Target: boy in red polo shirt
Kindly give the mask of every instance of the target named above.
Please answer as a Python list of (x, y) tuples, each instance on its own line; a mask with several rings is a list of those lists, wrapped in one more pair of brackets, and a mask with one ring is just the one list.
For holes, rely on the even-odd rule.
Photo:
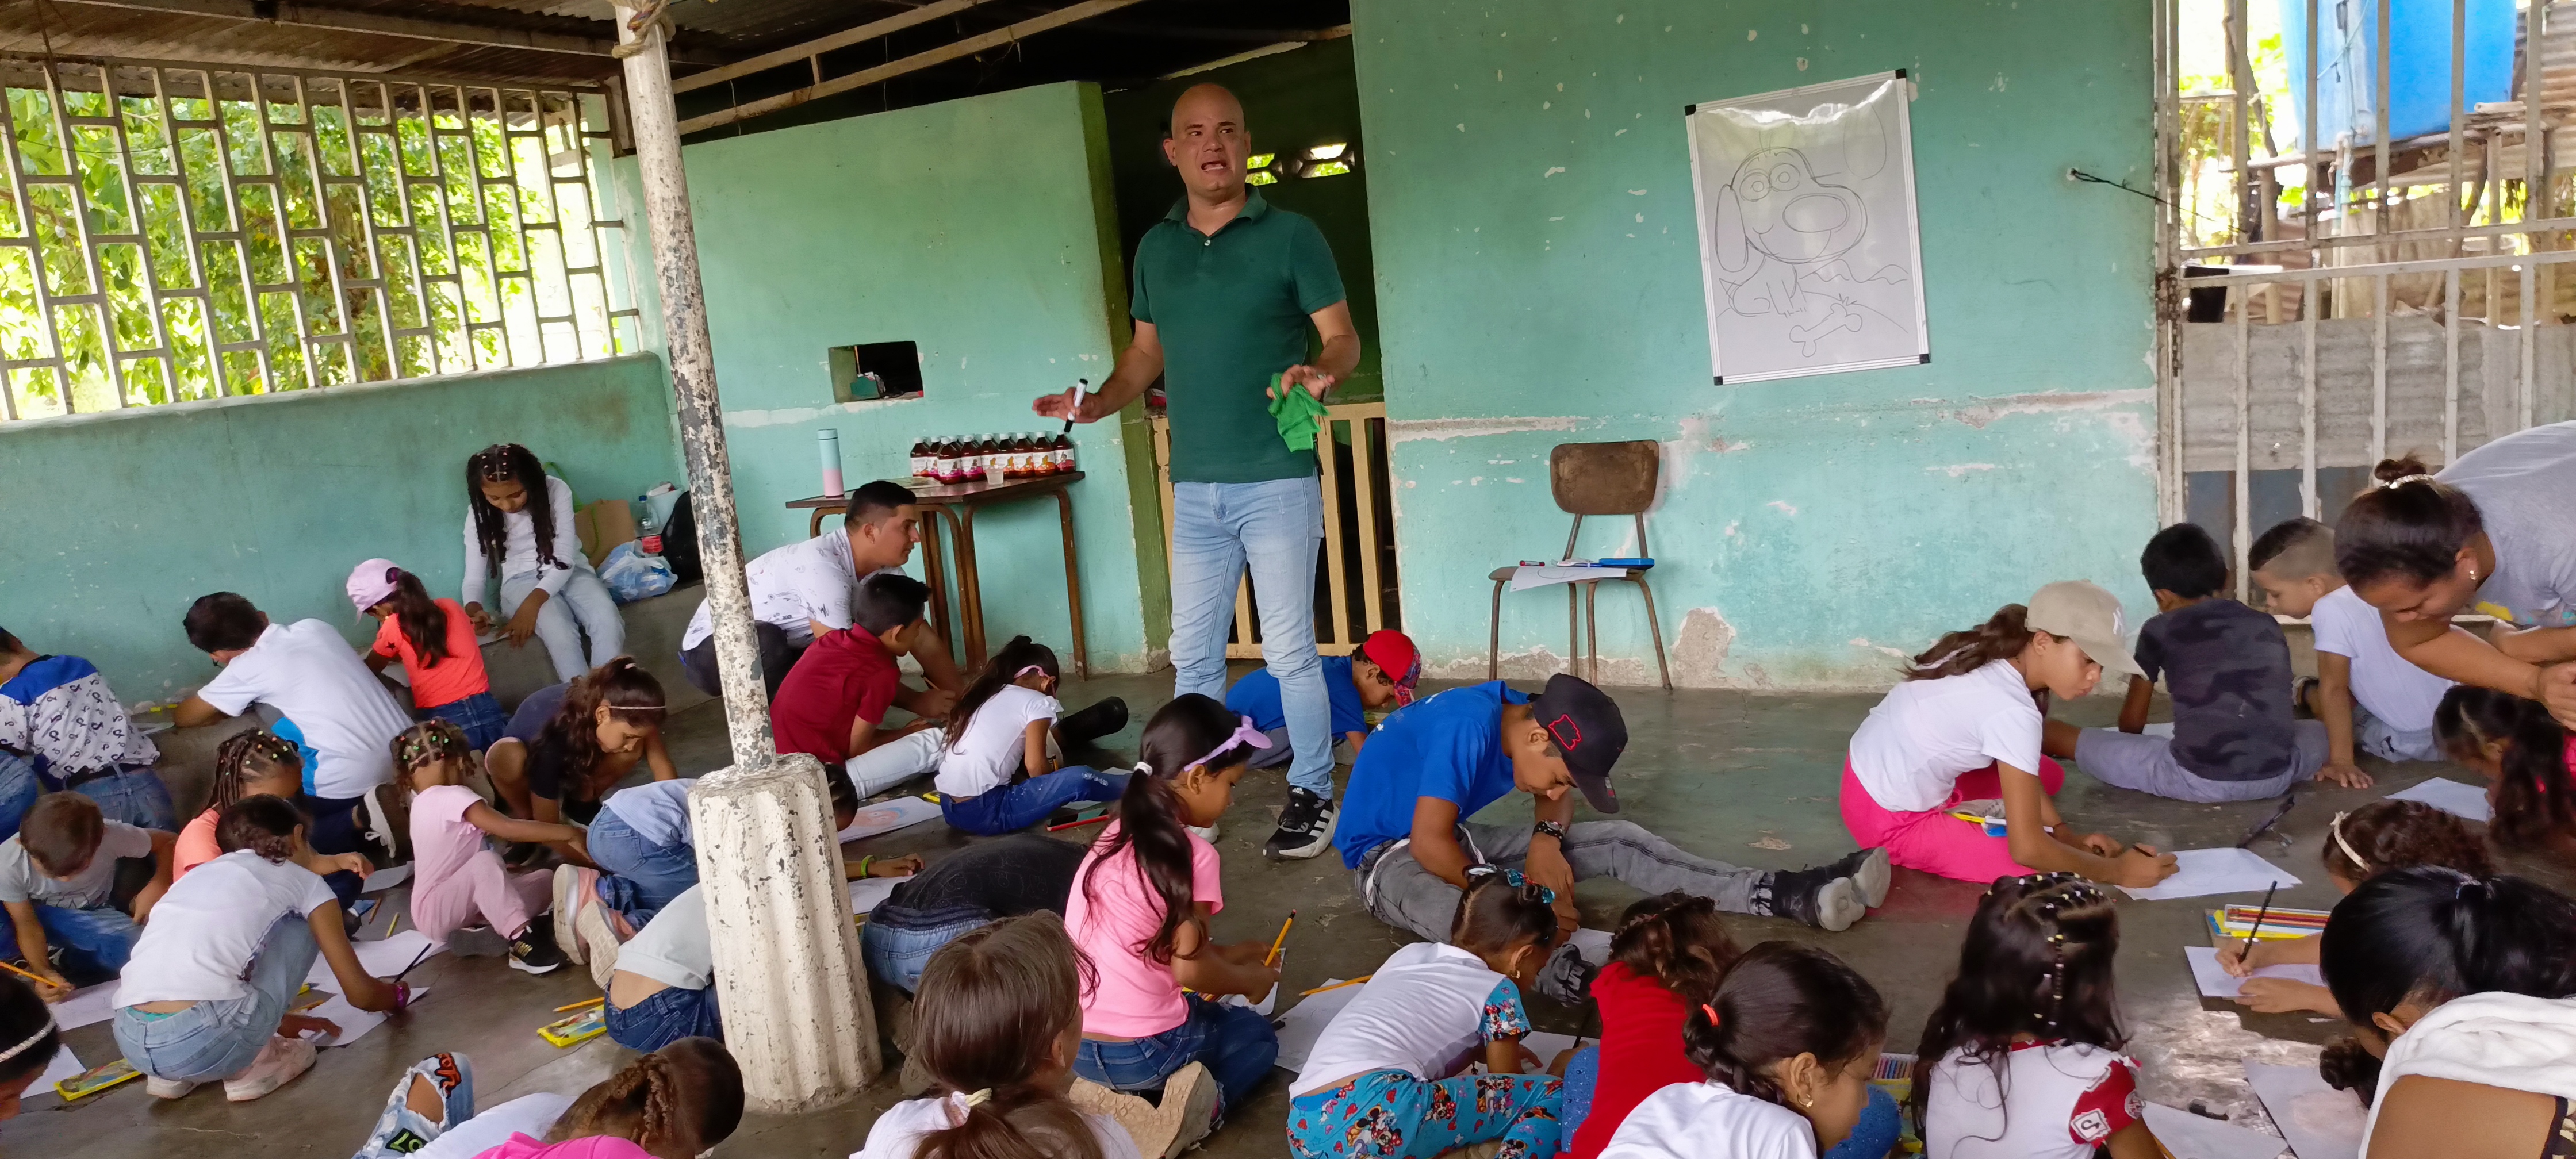
[(897, 659), (930, 629), (921, 621), (929, 590), (923, 583), (897, 572), (873, 574), (860, 584), (852, 608), (852, 626), (819, 635), (782, 682), (772, 704), (773, 731), (779, 751), (810, 753), (828, 765), (843, 765), (860, 798), (934, 770), (946, 739), (934, 720), (922, 717), (894, 731), (882, 731), (885, 714), (902, 690)]

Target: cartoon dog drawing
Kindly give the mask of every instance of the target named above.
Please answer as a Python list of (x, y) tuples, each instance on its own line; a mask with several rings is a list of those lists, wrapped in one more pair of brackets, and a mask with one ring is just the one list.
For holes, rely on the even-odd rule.
[(1714, 255), (1723, 279), (1733, 284), (1732, 308), (1740, 314), (1799, 315), (1806, 307), (1799, 276), (1848, 251), (1868, 232), (1867, 204), (1855, 190), (1819, 177), (1803, 151), (1789, 148), (1769, 148), (1753, 153), (1742, 162), (1728, 185), (1718, 192), (1714, 232)]

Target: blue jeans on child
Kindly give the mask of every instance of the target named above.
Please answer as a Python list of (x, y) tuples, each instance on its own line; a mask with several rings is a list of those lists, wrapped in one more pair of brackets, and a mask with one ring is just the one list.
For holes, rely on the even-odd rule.
[(165, 784), (150, 765), (128, 765), (117, 771), (68, 785), (69, 790), (87, 796), (97, 803), (104, 819), (118, 821), (141, 828), (173, 832), (179, 827), (173, 802)]
[(1219, 1112), (1240, 1104), (1275, 1063), (1278, 1052), (1277, 1036), (1267, 1017), (1243, 1006), (1224, 1005), (1193, 993), (1187, 997), (1188, 1013), (1183, 1024), (1153, 1036), (1121, 1042), (1082, 1040), (1074, 1067), (1078, 1076), (1123, 1092), (1161, 1090), (1169, 1076), (1194, 1061), (1206, 1064), (1221, 1089)]
[(1175, 696), (1198, 693), (1223, 701), (1227, 687), (1226, 642), (1241, 577), (1248, 569), (1257, 607), (1265, 664), (1277, 680), (1295, 759), (1287, 777), (1290, 784), (1333, 799), (1329, 698), (1315, 644), (1313, 595), (1323, 531), (1323, 502), (1318, 475), (1249, 483), (1177, 482), (1173, 491), (1170, 652), (1175, 671)]
[(671, 986), (621, 1011), (611, 1003), (605, 1007), (606, 1034), (614, 1043), (647, 1054), (686, 1037), (723, 1038), (715, 988), (711, 985), (698, 991)]
[(612, 809), (600, 809), (587, 832), (586, 845), (601, 874), (596, 884), (600, 902), (622, 915), (639, 931), (659, 910), (699, 881), (699, 873), (692, 845), (661, 846), (651, 843), (637, 833)]
[(24, 815), (44, 792), (44, 785), (31, 764), (9, 753), (0, 752), (0, 842), (16, 835)]
[[(399, 1077), (372, 1133), (352, 1159), (400, 1159), (421, 1150), (446, 1131), (474, 1117), (476, 1111), (471, 1063), (464, 1054), (442, 1053), (416, 1062)], [(433, 1122), (410, 1108), (409, 1098), (416, 1076), (429, 1079), (441, 1095), (442, 1118)]]
[(247, 1068), (274, 1034), (290, 1000), (297, 994), (318, 956), (318, 947), (305, 916), (289, 914), (275, 922), (249, 969), (247, 994), (230, 1000), (200, 1001), (184, 1010), (164, 1015), (147, 1014), (128, 1007), (115, 1011), (112, 1035), (128, 1060), (146, 1075), (167, 1080), (206, 1081), (225, 1078)]
[(1118, 800), (1124, 791), (1130, 774), (1100, 772), (1085, 766), (1070, 766), (1051, 773), (995, 788), (975, 796), (961, 799), (940, 794), (943, 817), (951, 827), (979, 835), (999, 835), (1019, 831), (1043, 821), (1058, 808), (1074, 802), (1104, 802)]
[[(623, 653), (625, 630), (613, 595), (586, 562), (577, 560), (568, 578), (537, 611), (536, 635), (545, 648), (559, 682), (568, 682)], [(531, 572), (501, 577), (500, 586), (502, 619), (514, 617), (520, 605), (539, 585), (539, 573)]]
[(1559, 1081), (1551, 1076), (1474, 1074), (1429, 1082), (1392, 1069), (1371, 1071), (1338, 1086), (1298, 1096), (1292, 1102), (1286, 1126), (1290, 1153), (1297, 1159), (1352, 1157), (1431, 1159), (1454, 1149), (1494, 1140), (1503, 1141), (1495, 1159), (1552, 1159), (1559, 1149)]
[(471, 751), (480, 754), (502, 738), (509, 719), (488, 691), (420, 710), (422, 717), (444, 720), (457, 725), (466, 735)]
[(979, 906), (951, 906), (928, 910), (911, 910), (884, 904), (861, 927), (863, 961), (871, 979), (891, 983), (907, 993), (914, 993), (929, 959), (950, 941), (997, 919)]

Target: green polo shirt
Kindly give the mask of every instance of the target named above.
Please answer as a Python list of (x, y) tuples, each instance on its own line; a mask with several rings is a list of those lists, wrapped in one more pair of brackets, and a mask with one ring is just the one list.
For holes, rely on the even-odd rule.
[(1273, 209), (1254, 191), (1238, 216), (1209, 237), (1188, 225), (1186, 198), (1144, 235), (1136, 253), (1130, 313), (1136, 321), (1155, 324), (1164, 353), (1171, 440), (1171, 476), (1176, 482), (1247, 483), (1315, 475), (1318, 467), (1312, 450), (1288, 451), (1265, 398), (1270, 376), (1306, 360), (1311, 315), (1346, 298), (1328, 243), (1310, 219), (1290, 211)]

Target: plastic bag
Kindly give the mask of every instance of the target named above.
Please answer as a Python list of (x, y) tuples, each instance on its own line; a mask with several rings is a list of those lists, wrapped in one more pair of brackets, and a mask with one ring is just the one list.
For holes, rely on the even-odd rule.
[(644, 554), (636, 542), (630, 541), (614, 547), (598, 569), (598, 574), (618, 603), (630, 603), (668, 593), (676, 584), (676, 577), (671, 567), (662, 557)]

